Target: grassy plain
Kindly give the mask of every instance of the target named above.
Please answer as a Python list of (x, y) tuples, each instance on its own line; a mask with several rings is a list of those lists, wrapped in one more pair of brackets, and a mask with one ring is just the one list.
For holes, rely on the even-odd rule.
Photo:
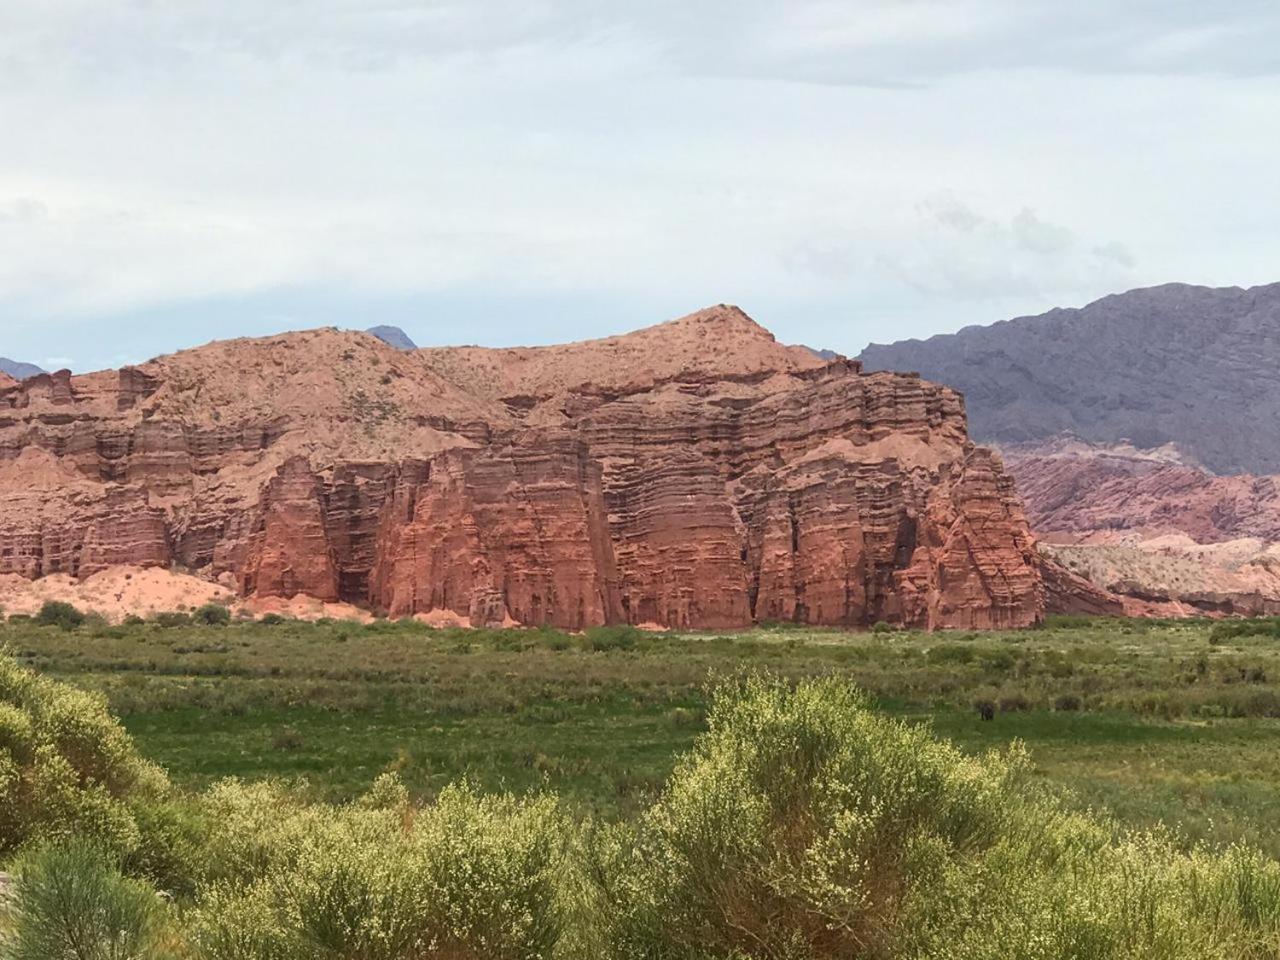
[[(431, 630), (415, 623), (233, 623), (226, 626), (84, 625), (69, 631), (13, 619), (0, 628), (0, 645), (47, 675), (104, 693), (145, 755), (163, 764), (178, 783), (197, 788), (224, 777), (288, 779), (319, 799), (342, 800), (362, 793), (380, 772), (393, 767), (416, 794), (430, 796), (465, 775), (483, 788), (551, 788), (569, 803), (607, 817), (627, 817), (650, 801), (703, 727), (709, 679), (761, 669), (792, 678), (838, 674), (856, 681), (891, 715), (926, 723), (970, 752), (1025, 740), (1040, 776), (1084, 806), (1105, 807), (1132, 825), (1171, 824), (1191, 839), (1244, 840), (1280, 856), (1280, 640), (1266, 633), (1213, 638), (1209, 623), (1062, 620), (1038, 630), (990, 633), (843, 632), (778, 626), (725, 634), (650, 634), (611, 628), (573, 637), (553, 630)], [(992, 720), (981, 719), (983, 703), (993, 708)]]

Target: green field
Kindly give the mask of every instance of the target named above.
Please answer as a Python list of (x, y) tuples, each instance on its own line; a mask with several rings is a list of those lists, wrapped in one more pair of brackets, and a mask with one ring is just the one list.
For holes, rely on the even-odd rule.
[[(708, 681), (744, 671), (765, 671), (793, 678), (834, 674), (854, 680), (889, 714), (924, 723), (970, 752), (1025, 741), (1039, 777), (1069, 795), (1073, 804), (1106, 808), (1131, 825), (1167, 823), (1190, 839), (1247, 841), (1276, 856), (1280, 846), (1280, 641), (1266, 633), (1211, 640), (1207, 622), (1064, 621), (1031, 631), (988, 633), (846, 632), (780, 627), (725, 634), (650, 634), (611, 628), (573, 637), (554, 631), (431, 630), (413, 623), (236, 623), (223, 627), (88, 624), (72, 632), (15, 620), (0, 628), (7, 651), (46, 675), (104, 693), (145, 755), (163, 765), (177, 783), (199, 789), (223, 777), (288, 779), (317, 799), (342, 800), (359, 795), (384, 770), (395, 769), (414, 793), (426, 798), (465, 775), (483, 788), (550, 788), (568, 803), (608, 818), (627, 817), (650, 801), (704, 725)], [(994, 718), (984, 722), (975, 704), (992, 705)]]

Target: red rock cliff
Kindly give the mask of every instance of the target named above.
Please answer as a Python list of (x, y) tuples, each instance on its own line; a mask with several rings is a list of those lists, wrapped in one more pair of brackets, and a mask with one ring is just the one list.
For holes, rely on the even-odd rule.
[(211, 345), (134, 368), (79, 377), (57, 374), (0, 387), (0, 572), (87, 574), (114, 563), (178, 564), (214, 575), (231, 571), (248, 593), (342, 598), (405, 614), (450, 611), (475, 623), (548, 623), (570, 628), (624, 622), (724, 629), (762, 620), (858, 625), (884, 620), (926, 627), (1020, 626), (1036, 622), (1043, 613), (1043, 591), (1023, 511), (997, 456), (968, 441), (962, 400), (955, 392), (906, 374), (864, 374), (853, 360), (822, 361), (803, 349), (784, 347), (736, 308), (721, 306), (634, 334), (556, 348), (393, 350), (370, 336), (328, 330)]

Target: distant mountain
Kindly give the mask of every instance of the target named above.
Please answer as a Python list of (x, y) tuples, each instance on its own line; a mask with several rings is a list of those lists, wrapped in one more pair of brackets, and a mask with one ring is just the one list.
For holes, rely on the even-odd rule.
[(369, 328), (365, 331), (393, 347), (400, 350), (414, 350), (418, 347), (411, 338), (402, 330), (396, 326), (380, 325)]
[(1172, 444), (1216, 474), (1280, 474), (1280, 283), (1246, 289), (1169, 284), (1106, 297), (1079, 309), (1061, 309), (920, 340), (868, 346), (860, 356), (867, 370), (919, 371), (925, 378), (955, 387), (965, 394), (972, 435), (980, 441), (1026, 443), (1068, 433), (1090, 443), (1111, 444), (1127, 441), (1142, 449)]
[(816, 349), (802, 344), (803, 348), (822, 360), (828, 361), (832, 361), (840, 358), (842, 356), (838, 352), (828, 349)]
[(45, 372), (39, 367), (32, 364), (15, 361), (0, 357), (0, 372), (5, 374), (17, 380), (21, 380)]

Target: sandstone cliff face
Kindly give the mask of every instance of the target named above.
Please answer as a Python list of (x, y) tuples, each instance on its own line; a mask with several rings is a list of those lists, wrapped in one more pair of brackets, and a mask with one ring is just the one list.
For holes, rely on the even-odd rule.
[(365, 334), (323, 331), (219, 344), (119, 371), (76, 377), (61, 373), (0, 387), (0, 573), (87, 575), (115, 563), (178, 564), (211, 576), (230, 572), (248, 594), (358, 601), (401, 615), (448, 612), (474, 624), (545, 623), (571, 628), (627, 622), (691, 628), (728, 628), (763, 620), (856, 625), (885, 620), (926, 627), (1026, 626), (1042, 616), (1043, 593), (1027, 522), (999, 458), (969, 442), (960, 396), (909, 374), (862, 374), (858, 364), (784, 346), (735, 308), (718, 307), (636, 334), (556, 348), (396, 350)]

